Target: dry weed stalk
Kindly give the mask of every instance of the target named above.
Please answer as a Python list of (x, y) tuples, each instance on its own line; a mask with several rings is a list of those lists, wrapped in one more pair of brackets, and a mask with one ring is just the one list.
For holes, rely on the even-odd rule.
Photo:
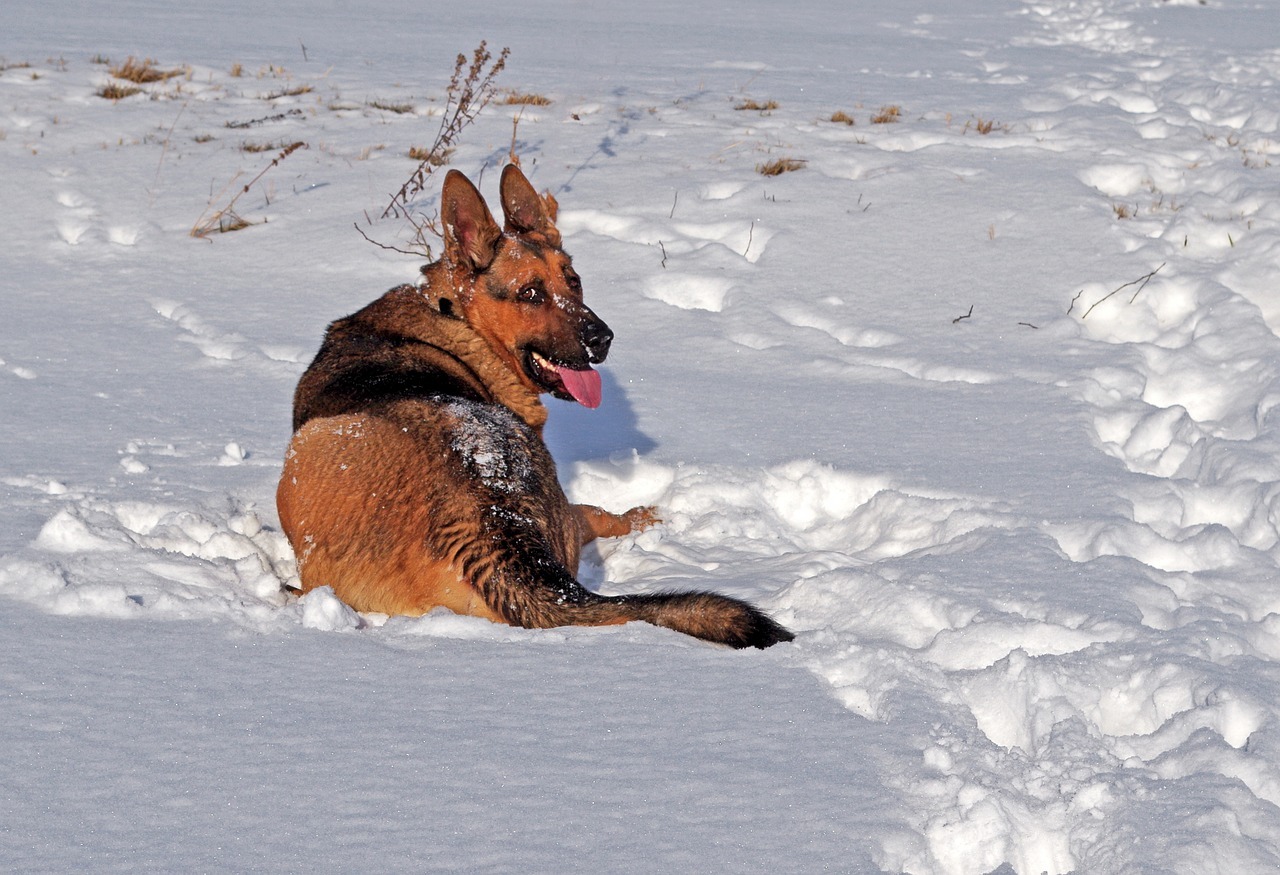
[(512, 124), (512, 130), (511, 143), (509, 149), (508, 162), (522, 169), (521, 161), (517, 153), (517, 144), (518, 126), (521, 120), (523, 113), (523, 108), (513, 117)]
[(460, 134), (494, 98), (497, 90), (494, 80), (503, 69), (509, 53), (509, 48), (503, 48), (495, 61), (483, 40), (474, 51), (469, 65), (465, 55), (460, 53), (456, 59), (455, 68), (446, 92), (446, 101), (440, 128), (431, 146), (418, 152), (423, 156), (414, 172), (392, 197), (380, 217), (407, 220), (415, 230), (413, 245), (431, 258), (430, 237), (441, 237), (434, 218), (414, 213), (411, 207), (412, 199), (425, 190), (428, 179), (435, 168), (446, 161)]
[(841, 123), (852, 127), (855, 123), (855, 119), (849, 114), (843, 111), (836, 111), (831, 116), (829, 120), (834, 123)]
[[(299, 149), (308, 147), (305, 142), (299, 141), (284, 147), (277, 156), (251, 180), (237, 191), (224, 206), (211, 213), (207, 207), (190, 231), (190, 237), (204, 238), (215, 232), (222, 233), (238, 230), (253, 224), (239, 216), (235, 211), (236, 202), (264, 177), (271, 169), (277, 166), (286, 158)], [(240, 174), (237, 174), (223, 191), (233, 183)]]
[[(1080, 317), (1083, 321), (1096, 307), (1126, 288), (1137, 285), (1138, 287), (1131, 297), (1129, 303), (1132, 304), (1150, 281), (1168, 262), (1163, 262), (1151, 271), (1135, 280), (1123, 284), (1093, 303)], [(1075, 295), (1067, 312), (1069, 316), (1082, 292)]]

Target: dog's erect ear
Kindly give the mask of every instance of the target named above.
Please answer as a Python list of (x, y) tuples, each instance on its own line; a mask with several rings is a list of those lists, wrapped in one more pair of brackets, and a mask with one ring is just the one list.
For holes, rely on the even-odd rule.
[(502, 204), (508, 232), (517, 233), (535, 232), (543, 234), (556, 246), (560, 246), (560, 235), (554, 224), (558, 208), (555, 198), (549, 194), (540, 196), (517, 166), (510, 164), (503, 169), (500, 188)]
[(446, 260), (454, 264), (468, 266), (477, 271), (485, 270), (493, 261), (501, 233), (478, 189), (458, 170), (450, 170), (446, 176), (442, 193), (441, 217), (444, 225), (444, 252)]

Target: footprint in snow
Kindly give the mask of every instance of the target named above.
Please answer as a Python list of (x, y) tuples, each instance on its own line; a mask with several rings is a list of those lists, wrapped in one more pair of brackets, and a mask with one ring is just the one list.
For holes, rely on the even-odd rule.
[(37, 373), (29, 368), (18, 365), (8, 362), (2, 357), (0, 357), (0, 368), (10, 373), (19, 378), (27, 380), (37, 379)]
[(90, 199), (77, 190), (67, 188), (58, 192), (55, 197), (57, 204), (62, 208), (61, 213), (55, 220), (55, 228), (60, 239), (66, 244), (76, 246), (93, 239), (95, 229), (102, 229), (107, 242), (124, 246), (135, 246), (143, 232), (143, 226), (136, 223), (126, 223), (105, 226), (100, 212)]
[(599, 210), (574, 210), (562, 212), (558, 220), (559, 229), (567, 235), (579, 232), (585, 232), (627, 243), (655, 247), (660, 244), (669, 257), (701, 249), (710, 245), (718, 245), (753, 264), (762, 257), (774, 232), (751, 219), (744, 217), (711, 222), (702, 222), (679, 219), (620, 215)]
[(667, 274), (654, 276), (645, 281), (642, 291), (645, 297), (682, 309), (718, 312), (722, 311), (734, 286), (733, 282), (725, 277), (668, 272)]
[(99, 222), (98, 211), (89, 199), (74, 189), (63, 189), (54, 197), (62, 210), (55, 220), (55, 228), (60, 239), (68, 245), (76, 246), (87, 240), (90, 233)]
[(194, 344), (206, 358), (222, 361), (253, 361), (294, 364), (303, 363), (307, 360), (307, 353), (300, 349), (278, 345), (256, 346), (243, 336), (233, 332), (222, 332), (207, 323), (187, 306), (178, 302), (159, 300), (151, 303), (156, 312), (179, 329), (178, 340)]
[(902, 338), (890, 332), (878, 329), (857, 327), (849, 324), (841, 316), (838, 308), (844, 305), (837, 298), (827, 299), (833, 311), (826, 313), (818, 312), (798, 304), (785, 304), (774, 307), (775, 314), (791, 327), (819, 330), (845, 346), (861, 348), (875, 348), (891, 346), (900, 342)]

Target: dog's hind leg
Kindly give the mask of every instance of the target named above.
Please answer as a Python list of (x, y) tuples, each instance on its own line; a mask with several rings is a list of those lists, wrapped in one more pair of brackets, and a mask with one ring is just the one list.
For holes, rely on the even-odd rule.
[(509, 624), (538, 629), (569, 625), (613, 625), (637, 620), (668, 628), (697, 638), (738, 648), (762, 648), (793, 639), (794, 635), (754, 607), (742, 601), (712, 593), (686, 592), (615, 596), (603, 596), (584, 589), (551, 550), (549, 544), (528, 518), (516, 513), (497, 511), (488, 520), (490, 551), (463, 560), (464, 572), (490, 608)]

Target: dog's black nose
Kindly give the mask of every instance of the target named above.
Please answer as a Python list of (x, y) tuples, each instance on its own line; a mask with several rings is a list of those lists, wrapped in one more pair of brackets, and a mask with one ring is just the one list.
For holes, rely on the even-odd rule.
[(589, 361), (594, 364), (604, 362), (614, 335), (610, 328), (601, 320), (593, 314), (589, 314), (582, 327), (580, 335), (581, 341), (588, 354)]

